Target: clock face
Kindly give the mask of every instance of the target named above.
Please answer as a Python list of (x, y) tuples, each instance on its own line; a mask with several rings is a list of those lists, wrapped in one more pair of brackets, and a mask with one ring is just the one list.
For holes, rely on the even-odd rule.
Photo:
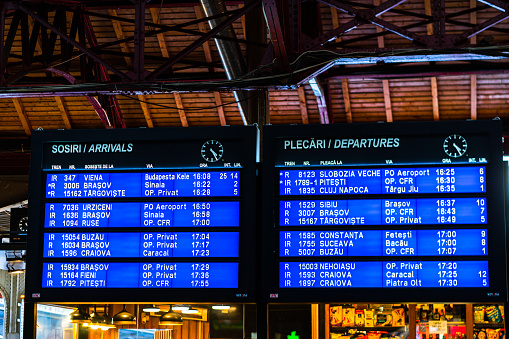
[(464, 155), (467, 149), (467, 142), (464, 137), (460, 136), (462, 135), (453, 134), (453, 135), (448, 136), (444, 141), (443, 145), (444, 151), (448, 156), (455, 158), (462, 157), (460, 156)]
[(201, 150), (201, 154), (204, 160), (208, 162), (216, 162), (220, 160), (222, 158), (223, 154), (223, 146), (219, 141), (213, 140), (209, 140), (203, 144)]
[(28, 217), (24, 216), (26, 217), (21, 218), (18, 224), (19, 231), (22, 232), (27, 232), (28, 230)]

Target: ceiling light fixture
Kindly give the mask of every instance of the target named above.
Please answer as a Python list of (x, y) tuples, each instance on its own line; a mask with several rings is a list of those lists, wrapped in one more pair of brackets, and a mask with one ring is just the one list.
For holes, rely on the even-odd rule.
[(118, 313), (113, 316), (113, 324), (118, 325), (131, 325), (136, 324), (136, 316), (126, 310), (125, 303), (122, 310)]
[(182, 306), (174, 306), (173, 305), (172, 310), (177, 311), (181, 311), (181, 312), (185, 310), (188, 310), (189, 308), (188, 306), (184, 306), (180, 305)]
[(90, 328), (94, 330), (96, 329), (100, 329), (104, 331), (105, 331), (111, 328), (115, 328), (115, 325), (113, 325), (113, 320), (104, 313), (103, 315), (97, 313), (96, 309), (96, 305), (94, 305), (94, 311), (90, 316)]
[(228, 305), (214, 305), (213, 304), (212, 309), (217, 310), (229, 310), (230, 308), (230, 306)]
[(160, 310), (160, 308), (154, 305), (149, 305), (143, 308), (143, 312), (149, 313), (152, 312), (159, 312)]
[(170, 308), (168, 312), (163, 314), (159, 319), (159, 325), (183, 325), (183, 322), (182, 315), (177, 313), (173, 311), (171, 306), (170, 304)]
[(71, 313), (69, 315), (70, 323), (84, 324), (88, 324), (90, 321), (90, 315), (78, 307), (78, 308)]
[(197, 309), (195, 309), (191, 307), (189, 309), (185, 310), (182, 311), (183, 314), (195, 314), (199, 313), (199, 310)]

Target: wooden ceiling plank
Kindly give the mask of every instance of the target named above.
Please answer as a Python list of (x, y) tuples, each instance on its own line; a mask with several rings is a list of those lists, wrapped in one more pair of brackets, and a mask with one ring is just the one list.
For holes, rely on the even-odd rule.
[(298, 92), (299, 98), (300, 108), (302, 119), (303, 124), (309, 124), (309, 119), (308, 115), (306, 99), (305, 90), (303, 86), (302, 86), (298, 88)]
[[(338, 28), (340, 24), (339, 22), (338, 11), (335, 7), (330, 7), (331, 11), (332, 22), (333, 24), (333, 29)], [(341, 42), (342, 40), (341, 36), (338, 36), (335, 40), (335, 42)]]
[(220, 122), (222, 126), (225, 126), (227, 124), (226, 121), (223, 105), (223, 104), (220, 92), (214, 92), (214, 95), (217, 108)]
[(432, 98), (433, 116), (433, 120), (435, 121), (439, 121), (440, 117), (439, 110), (438, 91), (437, 78), (435, 77), (431, 77), (431, 86)]
[(180, 118), (181, 122), (183, 127), (188, 127), (188, 123), (184, 108), (182, 102), (181, 96), (180, 93), (175, 92), (174, 95)]
[[(477, 120), (477, 75), (473, 74), (470, 75), (470, 79), (471, 85), (470, 83), (471, 93), (470, 92), (471, 99), (471, 120)], [(470, 23), (476, 25), (477, 25), (477, 12), (470, 12)], [(473, 35), (470, 39), (470, 43), (474, 46), (477, 42), (477, 35)], [(477, 0), (470, 0), (470, 8), (476, 8), (477, 4)]]
[[(167, 46), (164, 33), (159, 33), (161, 34), (157, 34), (157, 37), (160, 49), (163, 57), (168, 58), (170, 57)], [(151, 15), (154, 23), (159, 24), (160, 18), (160, 9), (151, 6), (150, 11)]]
[[(35, 48), (35, 51), (37, 55), (42, 55), (42, 41), (41, 34), (39, 34), (37, 40)], [(33, 34), (33, 28), (35, 20), (31, 17), (29, 15), (29, 19), (28, 21), (30, 34)]]
[(140, 105), (142, 109), (145, 119), (149, 128), (153, 128), (154, 127), (150, 111), (146, 102), (147, 101), (144, 95), (138, 95), (138, 99), (140, 100)]
[(472, 75), (470, 76), (471, 82), (471, 87), (470, 91), (471, 101), (471, 119), (473, 120), (477, 120), (477, 77), (476, 75)]
[(31, 136), (31, 132), (32, 128), (29, 120), (26, 113), (23, 105), (20, 98), (12, 98), (14, 105), (20, 120), (27, 136)]
[[(245, 16), (242, 16), (241, 19), (241, 21), (243, 34), (244, 40), (246, 36), (246, 31)], [(240, 9), (244, 7), (244, 4), (239, 4), (238, 7)]]
[[(209, 63), (213, 62), (211, 50), (210, 46), (209, 41), (205, 41), (203, 45), (202, 44), (204, 52), (206, 61)], [(195, 13), (197, 19), (201, 19), (205, 17), (204, 16), (203, 9), (199, 6), (194, 6)], [(208, 31), (207, 30), (204, 22), (199, 22), (198, 25), (199, 31), (203, 33), (207, 33)], [(217, 72), (221, 71), (221, 69), (217, 68), (212, 69)]]
[(389, 80), (384, 80), (382, 81), (383, 85), (384, 100), (385, 104), (386, 116), (387, 122), (393, 122), (393, 118), (391, 101), (390, 92)]
[(61, 114), (66, 129), (72, 129), (72, 128), (68, 114), (62, 97), (57, 96), (55, 97), (54, 97)]
[[(383, 93), (384, 99), (386, 118), (386, 122), (393, 122), (393, 116), (391, 98), (389, 80), (382, 80)], [(384, 35), (377, 37), (378, 43), (378, 48), (385, 48)], [(374, 5), (379, 6), (382, 2), (379, 0), (374, 0)], [(383, 30), (380, 26), (376, 26), (377, 33), (381, 33)]]
[[(439, 94), (435, 94), (437, 95), (432, 97), (433, 105), (433, 114), (434, 120), (438, 121), (439, 119), (438, 95)], [(431, 0), (426, 0), (424, 1), (425, 9), (425, 14), (429, 16), (432, 16), (432, 11)], [(433, 93), (437, 92), (437, 78), (435, 77), (431, 77), (432, 90), (432, 94)], [(427, 35), (434, 35), (433, 23), (431, 23), (426, 25), (427, 33)]]
[[(218, 113), (219, 119), (222, 126), (224, 126), (227, 124), (225, 115), (221, 96), (219, 92), (214, 92), (214, 95)], [(210, 48), (209, 41), (205, 41), (203, 45), (204, 55), (205, 53), (205, 58), (208, 63), (213, 63), (211, 50)], [(203, 9), (199, 6), (194, 6), (195, 13), (197, 19), (202, 19), (204, 16)], [(200, 32), (205, 33), (207, 32), (204, 21), (197, 24)], [(242, 24), (244, 32), (244, 38), (245, 36), (245, 26), (244, 15), (242, 18)], [(215, 68), (211, 71), (221, 71), (221, 69)], [(242, 5), (239, 5), (240, 9)]]
[[(120, 21), (112, 19), (112, 24), (118, 40), (122, 40), (126, 38)], [(130, 53), (129, 47), (128, 47), (127, 43), (124, 42), (119, 44), (123, 53)], [(127, 56), (124, 56), (126, 63), (129, 67), (132, 67), (133, 63), (131, 58)], [(108, 11), (109, 15), (117, 17), (117, 11), (114, 9), (108, 9)]]
[(350, 100), (349, 91), (348, 80), (346, 79), (341, 79), (343, 95), (345, 108), (346, 115), (346, 119), (348, 123), (352, 123), (353, 122), (352, 115), (351, 104)]
[[(426, 0), (424, 1), (425, 9), (425, 14), (429, 16), (432, 16), (431, 0)], [(426, 25), (427, 33), (427, 35), (432, 35), (434, 34), (433, 29), (433, 23), (430, 23)], [(475, 1), (477, 0), (473, 0)]]

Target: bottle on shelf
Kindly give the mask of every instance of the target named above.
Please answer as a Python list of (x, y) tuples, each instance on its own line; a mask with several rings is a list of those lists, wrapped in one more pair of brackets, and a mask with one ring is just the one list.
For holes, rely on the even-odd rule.
[(444, 308), (445, 315), (445, 319), (448, 321), (449, 321), (454, 318), (453, 309), (453, 305), (451, 304), (446, 304)]
[(446, 310), (442, 309), (440, 311), (440, 319), (441, 321), (445, 321), (447, 320), (445, 315), (445, 311)]
[(434, 308), (433, 316), (433, 320), (438, 321), (436, 320), (440, 320), (440, 314), (438, 310), (438, 308)]
[(428, 315), (428, 321), (430, 321), (434, 320), (433, 317), (433, 305), (431, 304), (427, 306), (429, 307)]
[(429, 307), (428, 305), (423, 305), (421, 309), (420, 318), (421, 322), (426, 322), (428, 321), (428, 317)]

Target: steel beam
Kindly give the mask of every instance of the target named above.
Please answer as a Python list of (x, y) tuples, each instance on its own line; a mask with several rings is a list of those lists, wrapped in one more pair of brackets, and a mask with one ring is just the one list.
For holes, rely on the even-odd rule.
[[(3, 69), (0, 70), (2, 74), (6, 71), (5, 70), (10, 52), (17, 32), (22, 13), (19, 11), (15, 11), (15, 12), (11, 21), (11, 26), (10, 24), (9, 30), (5, 44), (3, 47), (3, 55), (0, 57), (3, 57)], [(5, 26), (5, 21), (4, 24)]]
[(60, 38), (69, 43), (97, 62), (101, 64), (117, 75), (126, 82), (129, 79), (126, 75), (115, 67), (109, 64), (102, 59), (97, 55), (88, 49), (82, 44), (77, 42), (69, 37), (64, 33), (44, 20), (38, 15), (21, 3), (16, 3), (15, 5), (17, 9), (29, 15), (43, 26), (50, 30), (59, 36)]
[(285, 44), (284, 37), (281, 25), (281, 20), (278, 13), (278, 9), (276, 4), (276, 0), (263, 0), (263, 5), (266, 21), (269, 29), (270, 37), (274, 51), (278, 67), (281, 72), (288, 72), (290, 69), (290, 65), (288, 56), (287, 51), (287, 47)]
[(145, 78), (144, 57), (145, 35), (145, 0), (135, 0), (135, 18), (134, 41), (134, 75), (133, 80), (138, 83), (144, 82)]
[[(126, 126), (125, 122), (123, 118), (117, 98), (114, 96), (108, 96), (103, 98), (99, 97), (107, 102), (111, 112), (113, 123), (108, 120), (109, 125), (105, 125), (106, 128), (113, 128), (120, 127), (125, 128)], [(86, 35), (89, 42), (92, 46), (96, 46), (98, 43), (94, 32), (93, 27), (88, 16), (83, 15), (85, 30)], [(96, 64), (96, 77), (99, 82), (110, 82), (110, 77), (104, 66), (101, 64)], [(107, 114), (107, 111), (101, 111), (96, 108), (97, 104), (100, 105), (99, 101), (95, 102), (89, 99), (89, 102), (93, 105), (100, 117), (103, 113)]]
[(476, 0), (478, 1), (503, 12), (508, 12), (509, 7), (507, 2), (506, 1), (498, 0)]
[(333, 7), (355, 17), (368, 21), (374, 24), (402, 37), (421, 45), (427, 45), (427, 41), (426, 37), (418, 35), (412, 32), (397, 26), (384, 20), (378, 18), (372, 12), (368, 12), (357, 9), (354, 7), (337, 0), (318, 0), (318, 1)]
[[(229, 11), (216, 15), (199, 19), (188, 21), (184, 23), (171, 26), (161, 24), (146, 22), (144, 26), (148, 27), (159, 28), (159, 30), (151, 30), (145, 33), (145, 37), (151, 36), (171, 31), (175, 31), (192, 35), (203, 36), (207, 33), (201, 33), (203, 32), (182, 28), (187, 26), (194, 25), (210, 20), (228, 16), (229, 14), (233, 15), (242, 9), (237, 10)], [(81, 12), (90, 16), (98, 17), (135, 24), (135, 20), (96, 12), (88, 11), (72, 10), (75, 12), (79, 13)], [(214, 38), (248, 44), (266, 46), (266, 44), (262, 44), (244, 39), (233, 38), (225, 36), (217, 36)], [(104, 44), (100, 46), (101, 48), (108, 47), (122, 43), (132, 41), (134, 40), (134, 36), (124, 39), (109, 43)]]
[(238, 19), (247, 12), (259, 4), (261, 0), (258, 0), (240, 9), (234, 14), (212, 29), (206, 34), (192, 43), (179, 53), (175, 56), (159, 67), (150, 73), (150, 74), (147, 78), (153, 81), (156, 77), (169, 68), (175, 64), (181, 59), (189, 54), (204, 43), (213, 37), (215, 38), (220, 31), (231, 24)]
[(6, 14), (5, 7), (3, 2), (0, 2), (0, 86), (4, 86), (4, 73), (6, 61), (3, 56), (4, 56), (4, 42), (5, 24), (5, 20)]
[(507, 12), (501, 13), (487, 20), (482, 23), (477, 25), (466, 31), (458, 36), (452, 37), (452, 42), (454, 45), (458, 45), (462, 43), (466, 40), (471, 38), (471, 37), (476, 35), (493, 26), (509, 18), (509, 11)]
[[(89, 102), (91, 104), (106, 128), (114, 128), (110, 121), (105, 111), (102, 107), (98, 100), (90, 95), (82, 93), (79, 95), (84, 95)], [(61, 75), (68, 80), (71, 84), (75, 84), (76, 80), (73, 76), (69, 74), (53, 68), (48, 68), (48, 71)], [(97, 95), (101, 95), (98, 92)], [(60, 96), (62, 95), (55, 95)], [(56, 96), (52, 95), (50, 96)]]

